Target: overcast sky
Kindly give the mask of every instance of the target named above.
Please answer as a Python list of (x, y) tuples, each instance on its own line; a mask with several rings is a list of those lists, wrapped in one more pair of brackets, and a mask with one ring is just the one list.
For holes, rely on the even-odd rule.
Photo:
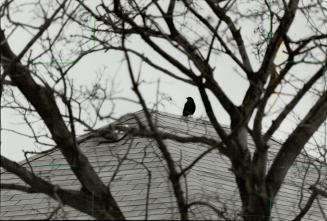
[[(204, 108), (197, 89), (159, 73), (153, 69), (143, 64), (142, 76), (145, 81), (141, 88), (141, 90), (150, 107), (155, 103), (158, 83), (160, 82), (159, 91), (172, 99), (163, 102), (164, 106), (159, 106), (159, 110), (178, 115), (181, 115), (183, 106), (186, 101), (186, 97), (193, 97), (197, 106), (194, 118), (201, 118), (206, 116)], [(137, 99), (131, 89), (131, 85), (125, 63), (121, 54), (109, 52), (108, 53), (98, 52), (89, 55), (83, 58), (71, 71), (70, 77), (74, 79), (74, 84), (79, 85), (86, 85), (90, 82), (94, 81), (96, 73), (106, 67), (105, 72), (105, 79), (114, 80), (114, 85), (116, 90), (121, 92), (121, 96)], [(241, 103), (248, 84), (244, 77), (235, 70), (235, 65), (230, 58), (223, 56), (215, 56), (211, 63), (215, 67), (216, 73), (215, 77), (230, 99), (237, 105)], [(13, 160), (19, 161), (24, 158), (22, 150), (35, 150), (36, 145), (32, 139), (24, 137), (8, 131), (1, 131), (1, 154)], [(2, 110), (1, 115), (2, 127), (18, 131), (24, 133), (28, 131), (27, 127), (23, 122), (21, 117), (7, 110)], [(10, 38), (9, 44), (16, 54), (21, 51), (32, 36), (21, 29), (17, 29)], [(122, 101), (116, 103), (115, 112), (116, 118), (130, 112), (134, 112), (141, 109), (140, 105), (136, 105), (130, 102)], [(138, 39), (134, 38), (128, 43), (137, 49), (142, 51), (150, 57), (155, 57), (159, 63), (164, 61), (159, 58), (158, 55)], [(229, 125), (229, 118), (216, 99), (211, 99), (217, 117), (222, 124)], [(305, 37), (303, 19), (296, 19), (291, 28), (291, 32), (294, 37)], [(246, 23), (242, 27), (241, 32), (247, 40), (255, 37), (254, 29), (257, 24)], [(297, 108), (302, 115), (306, 113), (313, 103), (312, 97), (308, 96)], [(318, 67), (307, 65), (301, 65), (293, 71), (301, 70), (301, 73), (310, 73)], [(289, 131), (295, 126), (290, 124), (284, 124), (281, 133), (275, 135), (279, 139), (283, 139), (283, 131)], [(276, 59), (275, 63), (281, 63), (285, 58), (285, 54), (280, 52)], [(132, 59), (136, 71), (140, 65), (140, 59)], [(33, 20), (30, 14), (23, 14), (25, 20), (29, 21)], [(79, 33), (82, 31), (75, 27), (71, 32)], [(269, 26), (269, 21), (265, 24), (261, 24), (266, 30)], [(283, 106), (283, 100), (275, 105)], [(103, 126), (109, 122), (103, 122), (97, 126)], [(255, 62), (254, 56), (251, 56), (251, 61)]]

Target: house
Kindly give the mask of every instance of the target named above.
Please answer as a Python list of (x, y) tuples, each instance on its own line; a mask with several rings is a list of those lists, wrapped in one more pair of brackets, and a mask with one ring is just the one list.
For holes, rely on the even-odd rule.
[[(79, 138), (80, 147), (102, 179), (110, 188), (122, 211), (127, 219), (179, 219), (176, 203), (168, 176), (166, 164), (154, 140), (149, 138), (131, 137), (118, 133), (115, 140), (105, 139), (93, 133), (89, 133)], [(241, 204), (229, 161), (215, 150), (209, 154), (205, 155), (187, 174), (182, 183), (189, 202), (196, 201), (205, 201), (219, 209), (226, 208), (227, 213), (225, 215), (232, 219), (240, 220), (239, 212)], [(292, 166), (278, 195), (275, 200), (271, 220), (292, 220), (306, 203), (310, 193), (307, 187), (315, 182), (319, 173), (321, 182), (327, 182), (327, 170), (325, 164), (321, 168), (311, 167), (308, 163), (309, 158), (302, 155), (297, 158), (297, 163)], [(0, 220), (15, 219), (45, 219), (52, 215), (50, 219), (91, 219), (92, 217), (67, 206), (62, 207), (54, 214), (59, 203), (43, 194), (29, 194), (17, 191), (7, 190), (1, 190)], [(79, 190), (81, 186), (58, 149), (46, 154), (33, 155), (29, 160), (34, 172), (45, 179), (64, 188)], [(211, 137), (217, 137), (210, 123), (205, 120), (190, 118), (159, 112), (153, 112), (152, 116), (155, 123), (160, 130), (180, 135), (201, 135)], [(207, 147), (203, 145), (187, 143), (183, 144), (170, 140), (164, 140), (170, 152), (178, 165), (184, 168), (192, 163), (196, 157), (205, 151)], [(327, 215), (327, 199), (320, 197), (313, 204), (303, 220), (323, 220)], [(206, 206), (193, 206), (189, 215), (191, 219), (221, 219), (212, 209)], [(146, 123), (144, 112), (140, 111), (133, 114), (126, 115), (112, 125), (124, 125), (130, 127), (137, 126), (137, 121)], [(1, 182), (22, 184), (19, 178), (1, 169)], [(279, 147), (278, 141), (270, 140), (269, 165)], [(249, 138), (249, 146), (253, 149), (253, 141)], [(28, 167), (27, 162), (20, 162), (24, 166)], [(289, 165), (285, 165), (280, 168), (285, 169)], [(100, 131), (105, 131), (103, 127)]]

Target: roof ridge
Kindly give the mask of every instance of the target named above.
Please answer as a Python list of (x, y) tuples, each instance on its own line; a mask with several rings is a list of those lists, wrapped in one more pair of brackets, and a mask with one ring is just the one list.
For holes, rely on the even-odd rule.
[[(167, 112), (163, 111), (159, 111), (154, 109), (149, 108), (148, 110), (150, 113), (151, 114), (155, 113), (156, 115), (167, 116), (171, 118), (179, 119), (184, 117), (181, 115), (174, 114)], [(211, 122), (208, 120), (204, 119), (200, 117), (200, 118), (187, 117), (186, 119), (196, 124), (206, 124), (210, 126), (212, 126)], [(144, 115), (144, 110), (142, 109), (140, 110), (132, 113), (128, 113), (119, 118), (118, 122), (121, 118), (131, 115)], [(229, 126), (227, 125), (221, 125), (224, 127), (229, 128)]]
[[(122, 118), (125, 118), (129, 116), (142, 115), (144, 114), (144, 110), (142, 109), (139, 110), (135, 112), (132, 112), (125, 114), (118, 118), (119, 119), (107, 125), (106, 125), (94, 130), (100, 130), (108, 128), (109, 125), (114, 124), (121, 121)], [(45, 153), (36, 153), (36, 154), (31, 156), (28, 158), (29, 162), (32, 162), (45, 156), (47, 156), (53, 153), (54, 152), (59, 151), (59, 148), (54, 147), (53, 150), (49, 149), (41, 152), (43, 152), (48, 151)], [(177, 118), (178, 115), (169, 113), (168, 112), (160, 111), (153, 109), (148, 109), (152, 115), (152, 113), (154, 113), (165, 116), (168, 116)], [(76, 138), (78, 143), (84, 137), (92, 133), (92, 131), (90, 131)], [(28, 164), (27, 160), (25, 159), (18, 162), (17, 163), (21, 166)], [(9, 171), (4, 170), (4, 171), (0, 173), (1, 175)], [(187, 118), (190, 120), (194, 121), (193, 118)], [(130, 117), (130, 119), (126, 119), (125, 122), (131, 119)], [(208, 120), (208, 124), (210, 123)], [(41, 156), (36, 156), (39, 155)], [(32, 158), (34, 159), (29, 159)]]
[[(121, 123), (126, 122), (132, 119), (136, 116), (138, 116), (141, 118), (146, 117), (143, 109), (137, 110), (139, 111), (128, 113), (123, 115), (115, 121), (107, 125), (106, 125), (94, 130), (97, 131), (107, 129), (109, 125), (112, 125)], [(159, 116), (168, 117), (171, 119), (179, 119), (183, 118), (183, 116), (153, 109), (148, 109), (151, 115)], [(37, 153), (28, 158), (29, 162), (32, 162), (57, 151), (60, 151), (59, 148), (54, 147), (53, 150), (49, 149), (50, 150), (45, 150), (46, 153)], [(200, 125), (207, 125), (205, 126), (213, 127), (210, 121), (204, 119), (188, 117), (187, 120), (190, 121), (195, 124)], [(83, 142), (92, 138), (93, 137), (87, 137), (87, 135), (89, 135), (93, 133), (93, 131), (90, 131), (86, 133), (77, 137), (77, 142)], [(22, 166), (28, 164), (28, 163), (26, 159), (18, 162), (17, 163)], [(272, 137), (273, 138), (269, 139), (275, 142), (280, 145), (283, 143), (281, 141), (277, 139)], [(222, 126), (227, 129), (229, 128), (226, 124)], [(7, 172), (5, 169), (4, 171), (0, 173), (1, 174), (3, 174)], [(161, 119), (157, 119), (163, 122), (165, 122)], [(310, 156), (311, 159), (314, 156)], [(86, 140), (82, 140), (85, 139), (86, 137)], [(302, 155), (304, 155), (303, 152)], [(32, 159), (29, 158), (34, 158)]]

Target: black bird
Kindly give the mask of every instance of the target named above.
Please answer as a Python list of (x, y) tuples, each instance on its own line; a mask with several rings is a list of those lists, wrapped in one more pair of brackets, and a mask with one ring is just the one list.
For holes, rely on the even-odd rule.
[(192, 97), (187, 97), (187, 101), (184, 106), (183, 112), (183, 116), (193, 115), (195, 111), (196, 107), (194, 101)]

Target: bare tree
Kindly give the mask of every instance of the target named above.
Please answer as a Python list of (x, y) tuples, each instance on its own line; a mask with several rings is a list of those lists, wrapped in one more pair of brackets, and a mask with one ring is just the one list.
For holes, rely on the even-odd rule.
[[(326, 134), (327, 100), (326, 79), (327, 53), (326, 4), (320, 0), (305, 2), (294, 0), (285, 1), (243, 2), (228, 0), (215, 1), (211, 0), (199, 1), (182, 0), (158, 1), (144, 1), (126, 0), (100, 1), (91, 4), (82, 0), (66, 0), (50, 3), (35, 1), (25, 5), (15, 5), (14, 1), (6, 0), (0, 7), (1, 19), (6, 21), (7, 29), (0, 32), (1, 52), (1, 106), (19, 112), (33, 132), (31, 137), (43, 145), (52, 145), (60, 150), (85, 190), (94, 193), (96, 212), (93, 216), (97, 218), (118, 219), (125, 218), (110, 190), (101, 180), (79, 147), (76, 130), (81, 126), (93, 131), (99, 120), (114, 118), (115, 109), (103, 115), (103, 105), (116, 99), (128, 100), (141, 104), (147, 119), (147, 124), (136, 128), (116, 127), (133, 136), (149, 137), (155, 140), (168, 166), (169, 174), (181, 219), (188, 219), (189, 209), (193, 204), (188, 203), (181, 183), (184, 173), (193, 167), (179, 169), (163, 140), (170, 139), (184, 143), (201, 143), (211, 149), (216, 149), (230, 160), (242, 204), (242, 216), (244, 220), (269, 220), (272, 204), (290, 168), (280, 169), (282, 165), (292, 165), (314, 135), (320, 137), (313, 150), (320, 154), (317, 158), (318, 165), (326, 165)], [(196, 136), (184, 137), (160, 131), (152, 120), (148, 108), (148, 102), (141, 93), (142, 79), (136, 73), (136, 57), (157, 72), (197, 88), (209, 119), (217, 135), (217, 139)], [(85, 90), (77, 89), (69, 76), (73, 67), (85, 57), (100, 51), (111, 53), (122, 53), (137, 101), (115, 96), (114, 88), (101, 85), (100, 79)], [(1, 184), (1, 188), (44, 193), (61, 203), (88, 213), (90, 197), (85, 192), (66, 190), (56, 186), (33, 174), (32, 168), (28, 170), (1, 155), (1, 167), (21, 178), (29, 187)], [(236, 72), (247, 81), (248, 88), (238, 96), (243, 98), (240, 104), (235, 104), (223, 88), (217, 74), (224, 74), (224, 67), (215, 67), (215, 61), (221, 57), (228, 57), (232, 62)], [(293, 128), (282, 142), (271, 166), (267, 169), (267, 157), (270, 146), (268, 142), (291, 117), (296, 119)], [(43, 22), (38, 25), (25, 24), (12, 18), (22, 7), (38, 7), (40, 13), (34, 12)], [(19, 28), (27, 30), (33, 36), (19, 53), (13, 53), (14, 43), (10, 43), (10, 36)], [(312, 195), (295, 220), (302, 218), (318, 195), (326, 198), (326, 189), (321, 185), (310, 187)], [(223, 128), (212, 101), (218, 101), (230, 117), (230, 133)], [(296, 107), (309, 96), (315, 101), (307, 113), (298, 114)], [(306, 23), (306, 33), (297, 33), (291, 28), (298, 22)], [(51, 135), (41, 134), (34, 131), (37, 123), (46, 127)], [(145, 45), (156, 53), (157, 58), (149, 55), (134, 44)], [(73, 34), (66, 30), (75, 26), (82, 27), (82, 34)], [(248, 146), (248, 134), (254, 139), (255, 148), (252, 154)], [(250, 40), (245, 32), (246, 24), (256, 32)], [(52, 65), (38, 64), (36, 59), (48, 57)], [(59, 48), (64, 45), (71, 48), (70, 53), (62, 53)], [(280, 53), (285, 59), (277, 64), (276, 58)], [(35, 124), (35, 117), (42, 120)], [(86, 112), (91, 106), (93, 113)], [(30, 51), (35, 47), (39, 53)], [(286, 102), (283, 106), (276, 103)], [(68, 59), (73, 62), (63, 62)]]

